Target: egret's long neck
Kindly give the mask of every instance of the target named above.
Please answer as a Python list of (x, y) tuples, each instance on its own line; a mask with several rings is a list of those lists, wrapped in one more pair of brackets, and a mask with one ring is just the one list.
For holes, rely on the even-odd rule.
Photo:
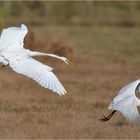
[(46, 56), (53, 57), (59, 59), (63, 61), (63, 58), (65, 57), (61, 57), (54, 54), (43, 53), (41, 52), (32, 51), (28, 50), (29, 54), (29, 55), (33, 57), (34, 56)]

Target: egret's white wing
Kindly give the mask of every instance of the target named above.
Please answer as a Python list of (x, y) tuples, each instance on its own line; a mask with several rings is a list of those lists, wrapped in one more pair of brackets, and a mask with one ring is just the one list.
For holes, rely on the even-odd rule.
[(132, 96), (129, 96), (125, 98), (122, 100), (121, 100), (114, 105), (113, 110), (117, 110), (121, 112), (128, 120), (133, 121), (140, 121), (140, 118), (139, 113), (137, 107), (137, 103), (136, 99), (137, 100), (135, 95), (130, 95)]
[(51, 90), (59, 94), (59, 95), (63, 95), (67, 93), (66, 92), (64, 88), (60, 82), (57, 78), (52, 71), (52, 68), (41, 63), (30, 57), (26, 58), (24, 58), (14, 57), (9, 60), (9, 64), (12, 69), (18, 73), (25, 75), (31, 78), (37, 82), (42, 86)]
[(118, 95), (114, 98), (113, 102), (118, 102), (118, 101), (123, 99), (127, 97), (128, 96), (135, 95), (135, 93), (139, 91), (139, 88), (140, 80), (136, 80), (136, 81), (130, 83), (125, 86), (119, 91)]
[[(17, 43), (19, 44), (14, 46), (18, 47), (16, 46), (21, 47), (23, 47), (23, 44), (24, 38), (28, 31), (26, 26), (23, 24), (22, 23), (21, 27), (12, 27), (4, 29), (3, 30), (1, 34), (0, 41), (0, 50), (7, 49), (7, 48), (9, 49), (13, 49), (14, 47), (13, 43), (14, 44), (18, 44)], [(12, 47), (12, 48), (9, 47), (13, 46)]]

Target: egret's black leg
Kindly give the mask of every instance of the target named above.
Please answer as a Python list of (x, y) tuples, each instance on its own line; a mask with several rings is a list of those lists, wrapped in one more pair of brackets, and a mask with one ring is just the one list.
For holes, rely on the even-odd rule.
[(98, 120), (103, 121), (107, 121), (111, 119), (111, 118), (117, 110), (115, 110), (112, 112), (106, 117), (103, 115), (104, 116), (100, 119)]

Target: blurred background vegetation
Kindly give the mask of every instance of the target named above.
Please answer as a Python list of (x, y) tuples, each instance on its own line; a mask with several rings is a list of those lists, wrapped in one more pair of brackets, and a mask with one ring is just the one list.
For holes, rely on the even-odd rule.
[[(18, 26), (23, 23), (32, 28), (30, 31), (38, 31), (34, 36), (37, 38), (35, 39), (42, 38), (41, 35), (37, 35), (40, 33), (44, 33), (45, 38), (42, 40), (46, 40), (48, 37), (57, 39), (57, 41), (53, 40), (50, 44), (54, 44), (51, 46), (58, 46), (60, 49), (65, 50), (62, 48), (69, 48), (66, 46), (77, 46), (75, 48), (79, 51), (81, 51), (86, 57), (86, 53), (92, 60), (96, 59), (98, 63), (104, 61), (108, 60), (112, 62), (116, 61), (129, 62), (133, 61), (136, 63), (140, 62), (139, 57), (139, 46), (140, 42), (139, 40), (140, 32), (139, 34), (140, 22), (140, 17), (139, 19), (140, 11), (140, 1), (99, 1), (93, 0), (73, 1), (69, 0), (61, 1), (32, 1), (0, 1), (0, 28), (12, 26)], [(29, 38), (31, 38), (28, 42), (33, 42), (32, 37), (32, 34), (28, 34)], [(34, 46), (31, 48), (35, 48), (35, 44), (31, 45), (30, 43), (26, 46)], [(68, 42), (62, 47), (61, 47), (64, 41)], [(136, 57), (130, 58), (130, 54)], [(49, 42), (44, 42), (44, 45), (38, 45), (43, 46)], [(62, 52), (57, 54), (64, 55)], [(47, 46), (43, 48), (48, 48), (48, 45)], [(40, 47), (36, 48), (44, 49)], [(47, 51), (46, 49), (42, 51)]]
[(64, 24), (83, 25), (87, 26), (92, 25), (113, 25), (130, 26), (139, 25), (140, 23), (139, 12), (140, 14), (140, 2), (138, 1), (97, 1), (93, 0), (73, 1), (68, 0), (64, 1), (36, 1), (30, 0), (32, 1), (0, 1), (0, 8), (1, 24), (5, 23), (6, 24), (17, 24), (24, 21), (24, 23), (29, 23), (35, 25), (56, 24)]

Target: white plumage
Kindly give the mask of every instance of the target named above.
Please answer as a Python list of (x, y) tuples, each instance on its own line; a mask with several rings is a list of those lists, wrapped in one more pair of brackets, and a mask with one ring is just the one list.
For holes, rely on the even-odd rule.
[(116, 111), (118, 111), (122, 113), (129, 121), (135, 122), (140, 121), (140, 118), (139, 113), (137, 107), (138, 106), (140, 105), (140, 101), (136, 96), (140, 91), (140, 80), (137, 80), (133, 82), (128, 84), (121, 89), (118, 94), (113, 100), (109, 106), (108, 108), (109, 110), (113, 110), (113, 112), (107, 117), (103, 116), (105, 117), (100, 120), (104, 121), (108, 121), (113, 115)]
[(5, 65), (9, 65), (15, 72), (25, 75), (31, 78), (37, 82), (42, 86), (51, 90), (54, 92), (58, 93), (60, 95), (64, 95), (67, 93), (66, 91), (58, 79), (53, 72), (52, 73), (53, 68), (43, 64), (32, 58), (34, 56), (48, 56), (52, 57), (57, 58), (63, 61), (67, 64), (70, 64), (70, 62), (67, 58), (58, 56), (57, 55), (44, 53), (31, 51), (24, 48), (23, 49), (24, 42), (24, 38), (28, 31), (26, 26), (23, 24), (22, 23), (21, 28), (17, 27), (11, 27), (3, 30), (1, 34), (0, 41), (0, 63), (2, 63), (5, 67)]

